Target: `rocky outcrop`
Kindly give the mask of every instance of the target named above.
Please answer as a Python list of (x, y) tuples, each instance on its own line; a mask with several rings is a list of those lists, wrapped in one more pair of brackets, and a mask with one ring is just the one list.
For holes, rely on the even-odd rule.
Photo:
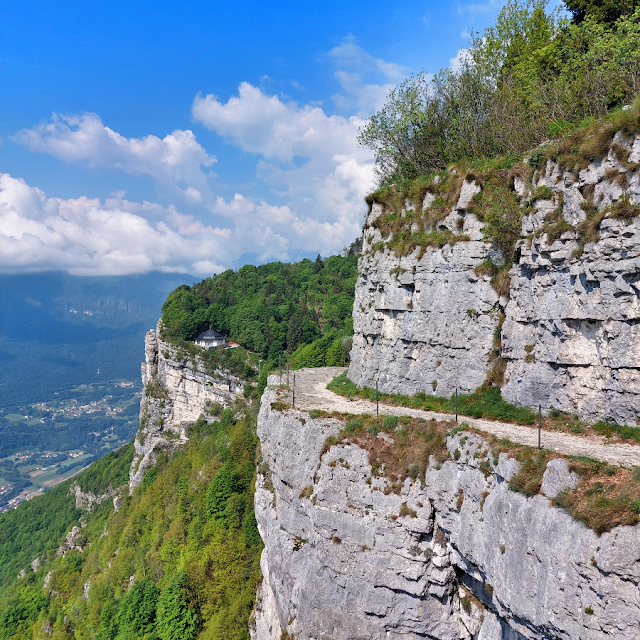
[[(581, 251), (576, 232), (568, 230), (552, 243), (546, 235), (521, 242), (519, 262), (512, 270), (510, 299), (502, 332), (502, 355), (508, 362), (503, 395), (508, 401), (518, 404), (558, 409), (590, 419), (607, 419), (622, 423), (636, 423), (640, 418), (640, 386), (638, 382), (640, 369), (640, 219), (631, 220), (604, 218), (599, 227), (600, 241), (587, 243)], [(611, 157), (582, 171), (577, 179), (551, 162), (537, 184), (550, 186), (554, 193), (564, 194), (564, 219), (576, 225), (585, 220), (583, 191), (589, 186), (593, 189), (595, 200), (602, 209), (625, 194), (633, 205), (640, 205), (640, 174), (628, 171)], [(624, 191), (614, 177), (605, 178), (612, 172), (624, 175)]]
[(56, 553), (57, 556), (64, 555), (71, 550), (75, 550), (82, 552), (89, 542), (78, 526), (74, 526), (70, 532), (66, 535), (65, 539), (58, 549)]
[[(630, 424), (640, 422), (640, 321), (640, 259), (640, 219), (617, 218), (607, 209), (618, 202), (640, 207), (640, 174), (638, 170), (640, 135), (631, 140), (617, 133), (607, 156), (571, 173), (552, 161), (528, 179), (517, 175), (505, 178), (504, 188), (515, 191), (523, 208), (522, 235), (510, 273), (509, 299), (499, 297), (479, 266), (488, 258), (499, 267), (502, 258), (483, 237), (483, 223), (467, 210), (478, 187), (473, 180), (462, 181), (457, 202), (450, 214), (436, 223), (434, 229), (459, 234), (456, 243), (417, 249), (407, 255), (397, 255), (374, 222), (389, 209), (374, 201), (365, 223), (354, 309), (354, 335), (349, 377), (359, 385), (373, 387), (378, 382), (380, 391), (411, 394), (420, 392), (450, 395), (455, 389), (474, 390), (486, 379), (494, 355), (500, 355), (505, 362), (503, 397), (514, 404), (562, 410), (591, 420), (604, 419)], [(423, 206), (426, 212), (433, 204), (434, 196), (427, 193)], [(507, 318), (498, 332), (503, 312)], [(410, 203), (399, 213), (406, 216)], [(460, 240), (462, 233), (471, 239)]]
[(70, 488), (69, 494), (74, 496), (76, 509), (81, 509), (91, 513), (96, 505), (100, 504), (105, 500), (114, 498), (114, 507), (117, 500), (121, 493), (121, 488), (110, 489), (102, 495), (97, 495), (89, 491), (83, 491), (81, 487), (76, 483), (73, 483)]
[[(373, 476), (367, 452), (353, 444), (332, 446), (323, 452), (324, 442), (344, 425), (332, 418), (313, 418), (305, 412), (272, 408), (277, 392), (266, 389), (257, 423), (262, 453), (255, 498), (256, 516), (265, 547), (261, 561), (263, 578), (250, 628), (253, 640), (308, 639), (444, 639), (512, 640), (549, 638), (567, 640), (624, 639), (640, 637), (640, 527), (618, 527), (600, 537), (539, 494), (531, 499), (508, 489), (508, 480), (518, 471), (520, 463), (502, 453), (497, 461), (483, 455), (489, 445), (479, 436), (463, 432), (449, 437), (446, 444), (453, 458), (438, 466), (432, 459), (424, 478), (406, 479), (399, 495), (388, 491), (385, 478)], [(570, 472), (554, 461), (544, 475), (549, 491), (571, 482)], [(490, 461), (490, 470), (479, 468), (482, 458)]]
[(160, 339), (158, 330), (147, 332), (145, 339), (145, 361), (142, 365), (142, 382), (144, 386), (140, 409), (140, 428), (134, 441), (135, 454), (131, 465), (129, 486), (131, 492), (140, 484), (147, 470), (154, 466), (161, 451), (170, 453), (188, 441), (187, 428), (203, 415), (212, 421), (211, 409), (213, 405), (228, 406), (243, 394), (245, 382), (225, 371), (216, 371), (211, 374), (205, 373), (205, 366), (198, 357), (183, 353), (175, 346)]
[[(380, 231), (371, 225), (383, 210), (383, 204), (374, 203), (366, 221), (354, 305), (354, 335), (349, 376), (357, 385), (374, 387), (377, 381), (381, 391), (412, 394), (421, 391), (429, 394), (450, 395), (456, 387), (469, 392), (481, 385), (486, 376), (495, 328), (499, 320), (501, 308), (500, 299), (491, 286), (489, 276), (477, 276), (474, 269), (496, 252), (483, 240), (480, 223), (473, 214), (463, 215), (470, 198), (477, 190), (463, 182), (463, 190), (458, 201), (460, 207), (440, 222), (440, 226), (455, 233), (469, 235), (470, 241), (461, 241), (439, 248), (427, 247), (423, 255), (417, 250), (406, 256), (399, 257), (389, 249), (374, 252), (373, 248), (382, 238)], [(425, 204), (433, 198), (427, 193)]]

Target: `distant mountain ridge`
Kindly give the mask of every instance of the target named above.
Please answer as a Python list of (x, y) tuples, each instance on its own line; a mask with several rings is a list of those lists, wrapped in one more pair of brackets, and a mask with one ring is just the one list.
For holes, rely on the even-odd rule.
[(116, 378), (138, 380), (144, 332), (154, 326), (161, 312), (161, 306), (170, 291), (183, 284), (193, 284), (197, 278), (183, 274), (153, 272), (143, 275), (108, 277), (78, 277), (59, 272), (0, 276), (0, 362), (8, 366), (0, 367), (0, 406), (41, 400), (58, 391), (60, 387)]

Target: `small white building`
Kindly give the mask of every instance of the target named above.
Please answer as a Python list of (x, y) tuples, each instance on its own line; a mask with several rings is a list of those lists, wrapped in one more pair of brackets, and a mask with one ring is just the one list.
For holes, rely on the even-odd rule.
[(214, 330), (210, 328), (198, 336), (195, 340), (195, 344), (206, 349), (212, 349), (221, 348), (226, 346), (226, 338)]

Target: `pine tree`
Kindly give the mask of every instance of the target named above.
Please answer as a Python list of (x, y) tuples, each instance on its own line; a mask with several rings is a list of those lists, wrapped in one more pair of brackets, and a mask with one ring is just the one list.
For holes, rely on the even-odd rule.
[(206, 498), (206, 507), (209, 516), (218, 519), (224, 519), (228, 500), (234, 492), (234, 477), (228, 464), (225, 464), (214, 477), (207, 491)]
[(177, 572), (162, 592), (158, 603), (156, 628), (160, 640), (191, 640), (196, 637), (199, 627), (199, 615), (191, 599), (188, 587), (187, 573)]
[(287, 347), (290, 352), (293, 352), (303, 341), (303, 322), (300, 314), (294, 312), (289, 321), (287, 336)]
[(115, 640), (136, 640), (140, 639), (153, 640), (158, 637), (155, 631), (156, 609), (160, 592), (153, 582), (146, 578), (135, 582), (131, 588), (122, 599), (118, 616), (118, 632)]

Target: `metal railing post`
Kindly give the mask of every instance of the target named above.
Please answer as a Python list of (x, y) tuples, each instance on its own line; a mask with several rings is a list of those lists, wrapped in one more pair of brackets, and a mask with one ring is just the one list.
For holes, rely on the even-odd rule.
[(379, 414), (379, 402), (378, 385), (378, 381), (376, 381), (376, 416), (380, 415)]
[(541, 406), (539, 403), (538, 418), (538, 449), (541, 449)]
[(456, 424), (458, 421), (458, 389), (456, 386), (455, 395), (455, 416)]

